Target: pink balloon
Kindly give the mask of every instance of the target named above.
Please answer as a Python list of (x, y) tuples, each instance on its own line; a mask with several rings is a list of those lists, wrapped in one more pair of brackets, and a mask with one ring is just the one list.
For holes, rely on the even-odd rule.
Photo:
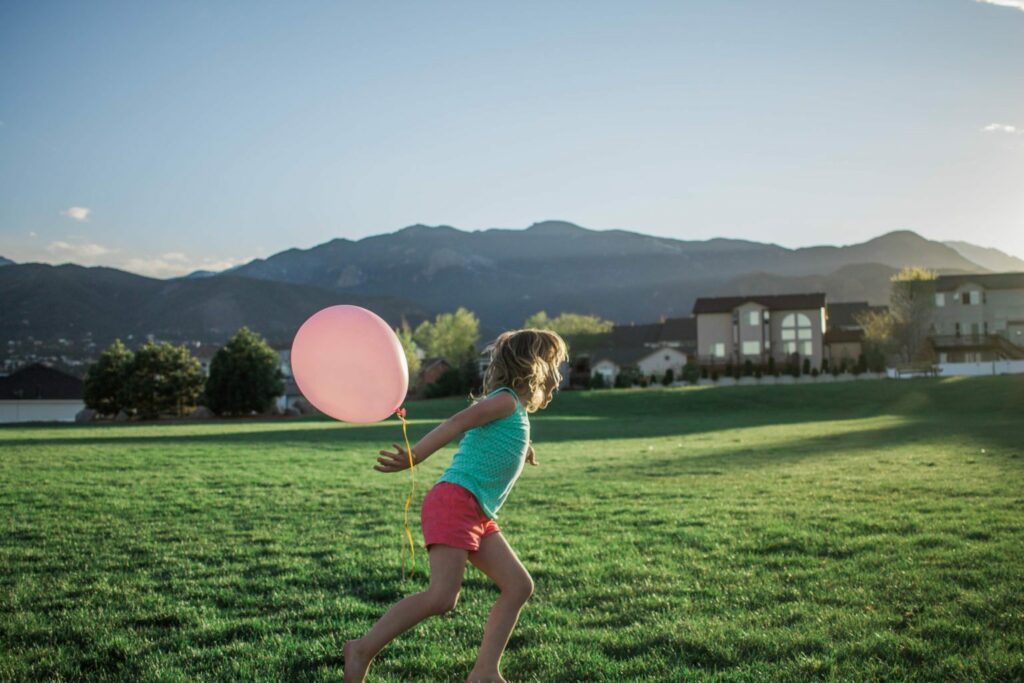
[(334, 305), (319, 311), (306, 320), (296, 333), (291, 350), (291, 363), (294, 378), (304, 397), (321, 412), (340, 420), (356, 423), (369, 423), (383, 420), (392, 415), (405, 399), (408, 387), (408, 367), (404, 351), (397, 336), (385, 321), (370, 311), (355, 305)]

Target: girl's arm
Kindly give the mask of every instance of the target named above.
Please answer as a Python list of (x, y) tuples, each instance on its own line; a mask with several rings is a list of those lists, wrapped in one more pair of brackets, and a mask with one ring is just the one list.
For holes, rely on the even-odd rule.
[[(478, 402), (457, 413), (434, 429), (416, 443), (412, 448), (414, 464), (419, 464), (436, 451), (446, 445), (465, 431), (511, 415), (517, 408), (516, 399), (508, 392), (502, 391), (487, 399)], [(380, 450), (379, 465), (375, 465), (374, 469), (383, 472), (398, 471), (409, 468), (409, 458), (405, 449), (397, 444), (393, 443), (396, 452)]]

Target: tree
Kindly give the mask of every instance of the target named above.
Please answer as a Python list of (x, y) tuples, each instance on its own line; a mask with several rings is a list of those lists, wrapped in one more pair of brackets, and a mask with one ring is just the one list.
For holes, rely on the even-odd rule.
[(890, 312), (892, 323), (892, 337), (896, 351), (904, 363), (930, 363), (934, 360), (928, 336), (933, 311), (936, 276), (935, 272), (915, 266), (905, 267), (891, 279)]
[(479, 321), (474, 313), (460, 306), (455, 312), (438, 314), (433, 322), (424, 321), (418, 326), (413, 334), (413, 339), (424, 348), (427, 356), (444, 358), (454, 367), (461, 367), (469, 360), (476, 361), (475, 346), (479, 338)]
[(126, 382), (126, 389), (130, 405), (144, 418), (153, 419), (164, 413), (182, 414), (185, 406), (194, 406), (203, 392), (203, 373), (199, 361), (191, 355), (186, 345), (174, 346), (167, 341), (157, 344), (151, 339), (136, 351)]
[(247, 415), (252, 411), (263, 413), (271, 407), (275, 398), (284, 393), (284, 376), (279, 367), (279, 356), (261, 336), (243, 326), (228, 342), (215, 353), (211, 361), (204, 399), (206, 405), (216, 414)]
[(664, 386), (668, 386), (672, 384), (675, 380), (674, 376), (674, 372), (673, 368), (668, 368), (662, 377), (661, 382)]
[(117, 415), (122, 409), (130, 409), (130, 401), (126, 390), (128, 378), (135, 355), (119, 339), (115, 340), (88, 369), (83, 388), (85, 405), (101, 414)]
[(421, 361), (417, 353), (417, 346), (413, 338), (413, 333), (407, 322), (403, 318), (403, 324), (401, 328), (396, 328), (395, 331), (403, 349), (407, 362), (410, 386), (414, 384), (421, 368)]
[(598, 334), (610, 332), (613, 327), (613, 323), (598, 316), (564, 312), (552, 319), (548, 317), (545, 311), (541, 311), (525, 319), (524, 327), (529, 328), (545, 329), (553, 331), (564, 337), (579, 334)]

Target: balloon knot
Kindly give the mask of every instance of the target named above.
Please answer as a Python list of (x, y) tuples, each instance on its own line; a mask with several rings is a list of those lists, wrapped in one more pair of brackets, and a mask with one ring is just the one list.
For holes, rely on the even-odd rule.
[(398, 408), (395, 412), (399, 417), (404, 419), (406, 416), (406, 410), (403, 408)]

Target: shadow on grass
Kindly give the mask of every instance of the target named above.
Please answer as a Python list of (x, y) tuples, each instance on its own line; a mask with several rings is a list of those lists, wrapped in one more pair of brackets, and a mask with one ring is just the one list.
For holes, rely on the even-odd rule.
[[(996, 377), (866, 381), (792, 386), (651, 390), (615, 390), (564, 393), (548, 409), (531, 417), (534, 440), (553, 443), (584, 440), (687, 435), (753, 427), (861, 419), (885, 415), (900, 416), (934, 422), (939, 429), (931, 434), (965, 433), (981, 441), (1014, 448), (1018, 440), (1000, 429), (988, 430), (990, 422), (1001, 418), (1020, 420), (1024, 404), (1024, 375)], [(380, 444), (382, 448), (403, 438), (398, 420), (367, 425), (343, 424), (327, 418), (304, 418), (299, 421), (265, 420), (257, 430), (190, 434), (169, 430), (159, 434), (133, 435), (124, 430), (152, 426), (209, 428), (210, 422), (99, 425), (19, 426), (20, 431), (41, 432), (40, 438), (4, 438), (0, 428), (0, 441), (5, 447), (36, 446), (183, 444), (218, 444), (272, 446), (290, 445), (300, 448), (337, 451), (349, 444)], [(409, 413), (419, 419), (410, 424), (409, 439), (415, 442), (445, 418), (467, 405), (463, 399), (410, 402)], [(827, 447), (829, 437), (822, 437), (819, 447)], [(239, 422), (224, 421), (224, 425), (238, 428)], [(282, 429), (272, 429), (275, 424), (287, 425)], [(298, 427), (308, 422), (318, 426)]]

